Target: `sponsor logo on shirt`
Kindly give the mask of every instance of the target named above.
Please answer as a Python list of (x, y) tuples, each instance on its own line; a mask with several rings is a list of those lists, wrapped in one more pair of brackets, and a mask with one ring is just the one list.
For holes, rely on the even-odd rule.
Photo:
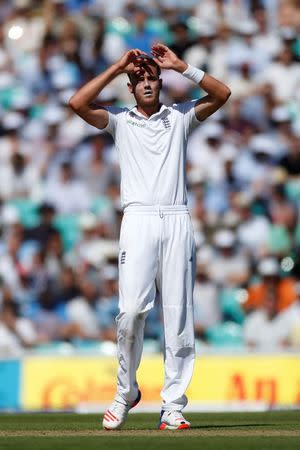
[(146, 127), (146, 124), (142, 122), (136, 122), (130, 119), (127, 119), (127, 124), (139, 127), (139, 128), (143, 128)]

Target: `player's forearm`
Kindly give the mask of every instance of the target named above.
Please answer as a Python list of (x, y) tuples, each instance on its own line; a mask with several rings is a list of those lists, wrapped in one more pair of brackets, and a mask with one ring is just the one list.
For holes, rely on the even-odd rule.
[(117, 76), (122, 73), (122, 70), (120, 69), (118, 64), (114, 64), (111, 66), (101, 74), (94, 78), (79, 89), (71, 98), (69, 102), (70, 107), (75, 111), (79, 111), (81, 109), (89, 106), (98, 96), (105, 87)]
[(222, 104), (226, 102), (231, 94), (231, 92), (230, 88), (220, 81), (211, 76), (206, 73), (205, 74), (199, 85), (203, 90), (213, 98), (214, 98), (222, 103)]
[(174, 70), (182, 74), (183, 73), (187, 70), (188, 66), (188, 64), (184, 61), (178, 58), (177, 61), (175, 61), (173, 69)]

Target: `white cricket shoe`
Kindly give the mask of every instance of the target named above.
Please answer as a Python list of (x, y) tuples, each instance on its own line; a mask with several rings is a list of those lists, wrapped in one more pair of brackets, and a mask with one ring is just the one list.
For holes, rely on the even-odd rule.
[(181, 412), (181, 411), (172, 410), (170, 411), (166, 411), (162, 410), (161, 413), (159, 427), (160, 430), (175, 430), (190, 429), (191, 425), (183, 416)]
[(106, 430), (113, 430), (121, 428), (125, 422), (127, 418), (129, 410), (134, 407), (138, 404), (141, 398), (141, 393), (139, 389), (137, 399), (133, 402), (124, 404), (114, 400), (110, 406), (106, 411), (104, 415), (103, 422), (103, 428)]

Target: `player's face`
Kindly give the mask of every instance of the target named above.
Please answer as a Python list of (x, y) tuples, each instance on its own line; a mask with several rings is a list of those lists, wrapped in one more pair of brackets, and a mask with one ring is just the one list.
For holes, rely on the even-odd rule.
[(132, 79), (132, 83), (128, 84), (129, 89), (133, 94), (135, 98), (138, 105), (143, 106), (151, 106), (157, 104), (159, 101), (159, 94), (161, 87), (161, 81), (155, 67), (156, 66), (148, 65), (140, 74), (135, 74)]

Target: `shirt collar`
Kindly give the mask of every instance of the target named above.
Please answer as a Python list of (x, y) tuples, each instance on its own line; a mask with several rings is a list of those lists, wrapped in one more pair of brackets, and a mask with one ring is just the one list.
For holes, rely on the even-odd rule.
[(151, 120), (161, 116), (165, 115), (166, 109), (168, 112), (168, 108), (166, 105), (162, 104), (161, 105), (159, 111), (158, 111), (152, 115), (148, 118), (142, 114), (137, 110), (137, 106), (135, 106), (129, 111), (130, 113), (135, 115), (146, 120)]

